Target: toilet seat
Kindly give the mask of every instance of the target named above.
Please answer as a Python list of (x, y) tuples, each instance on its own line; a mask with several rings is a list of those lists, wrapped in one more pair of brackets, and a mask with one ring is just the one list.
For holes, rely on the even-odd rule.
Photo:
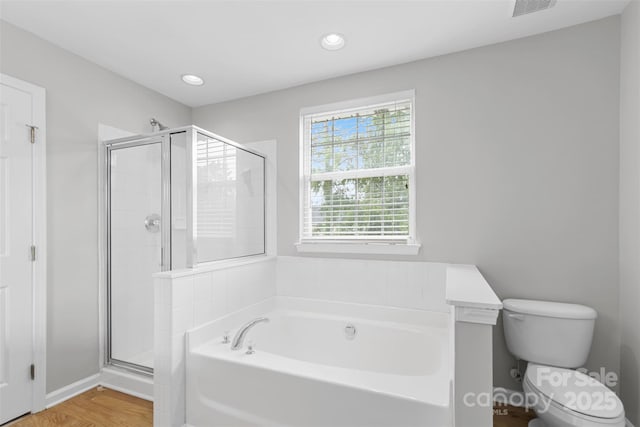
[(551, 405), (582, 419), (604, 422), (624, 419), (624, 409), (622, 403), (615, 393), (590, 376), (574, 370), (541, 365), (530, 363), (525, 374), (525, 380), (532, 391), (551, 401)]

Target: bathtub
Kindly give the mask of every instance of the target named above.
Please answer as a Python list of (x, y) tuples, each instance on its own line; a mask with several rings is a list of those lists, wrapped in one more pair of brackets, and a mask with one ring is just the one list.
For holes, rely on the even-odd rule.
[[(450, 340), (450, 314), (444, 313), (281, 297), (276, 297), (187, 333), (186, 382), (186, 409), (187, 425), (198, 427), (251, 425), (265, 426), (452, 426), (452, 375)], [(270, 322), (255, 325), (247, 335), (243, 349), (232, 352), (229, 344), (223, 343), (223, 331), (231, 329), (231, 338), (243, 323), (259, 316), (269, 317)], [(249, 340), (253, 345), (255, 353), (245, 354)]]

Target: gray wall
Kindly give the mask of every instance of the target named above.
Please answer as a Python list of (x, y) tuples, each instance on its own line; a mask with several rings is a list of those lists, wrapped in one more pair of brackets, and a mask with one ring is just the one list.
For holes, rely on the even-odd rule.
[[(631, 419), (638, 424), (638, 361), (637, 310), (629, 301), (638, 300), (640, 276), (636, 261), (640, 253), (640, 185), (638, 131), (638, 69), (638, 4), (623, 16), (622, 81), (619, 77), (619, 17), (610, 18), (542, 35), (201, 108), (193, 110), (194, 123), (241, 142), (278, 139), (279, 255), (296, 255), (293, 245), (297, 238), (298, 190), (298, 120), (301, 107), (414, 88), (417, 94), (418, 233), (424, 245), (418, 260), (477, 263), (502, 298), (519, 297), (579, 302), (593, 306), (600, 312), (589, 367), (618, 371), (622, 338), (622, 392)], [(48, 392), (98, 372), (96, 143), (98, 122), (137, 132), (148, 131), (147, 119), (154, 115), (172, 127), (191, 123), (191, 109), (118, 76), (7, 23), (1, 22), (0, 71), (47, 88), (49, 232)], [(500, 327), (494, 333), (495, 385), (518, 388), (507, 376), (511, 360), (504, 345)], [(610, 331), (618, 331), (618, 155), (622, 160), (620, 214), (622, 288), (620, 294), (622, 337)], [(622, 108), (622, 151), (618, 153), (618, 107)], [(624, 95), (618, 99), (619, 82)]]
[(99, 122), (136, 132), (149, 132), (148, 119), (154, 116), (169, 126), (188, 125), (191, 121), (191, 109), (119, 76), (5, 22), (0, 21), (0, 72), (44, 87), (47, 92), (47, 122), (48, 270), (48, 300), (47, 391), (52, 391), (98, 372), (98, 325), (97, 180), (97, 147)]
[[(315, 83), (281, 91), (194, 109), (193, 123), (241, 142), (272, 139), (278, 140), (278, 255), (297, 255), (293, 245), (298, 236), (298, 130), (299, 108), (406, 89), (416, 88), (416, 134), (418, 234), (424, 246), (416, 259), (477, 264), (501, 297), (535, 298), (583, 303), (598, 309), (599, 317), (588, 367), (619, 371), (618, 303), (619, 16), (562, 30), (482, 48)], [(507, 375), (512, 360), (505, 347), (500, 325), (494, 333), (494, 385), (518, 388)]]
[(640, 425), (640, 311), (637, 306), (640, 301), (640, 3), (634, 0), (623, 12), (621, 26), (621, 68), (620, 91), (620, 279), (621, 359), (621, 379), (620, 390), (627, 416), (634, 425)]

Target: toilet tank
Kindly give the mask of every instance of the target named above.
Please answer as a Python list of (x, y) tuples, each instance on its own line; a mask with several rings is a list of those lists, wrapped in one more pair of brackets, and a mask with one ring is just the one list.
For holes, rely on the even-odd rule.
[(590, 350), (597, 313), (594, 309), (582, 305), (532, 300), (508, 299), (503, 301), (503, 323), (506, 342), (509, 351), (515, 356), (520, 359), (539, 364), (567, 368), (576, 368), (582, 366), (586, 361)]

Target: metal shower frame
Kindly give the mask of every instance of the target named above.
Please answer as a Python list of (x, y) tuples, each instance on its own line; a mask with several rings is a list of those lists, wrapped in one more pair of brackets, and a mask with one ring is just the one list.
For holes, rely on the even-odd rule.
[[(197, 250), (197, 169), (196, 165), (197, 155), (196, 149), (198, 134), (201, 134), (257, 156), (263, 159), (263, 184), (266, 190), (266, 159), (265, 155), (226, 138), (196, 126), (191, 125), (182, 127), (163, 130), (152, 134), (140, 135), (104, 141), (102, 145), (104, 152), (104, 170), (106, 174), (104, 197), (104, 205), (106, 209), (106, 237), (105, 269), (106, 279), (106, 333), (104, 337), (104, 357), (105, 365), (112, 365), (149, 376), (153, 375), (153, 368), (117, 359), (112, 358), (111, 301), (111, 194), (111, 151), (153, 144), (161, 144), (161, 271), (172, 270), (171, 219), (171, 136), (175, 134), (186, 133), (185, 173), (187, 177), (186, 196), (186, 268), (193, 268), (198, 265)], [(265, 222), (264, 253), (266, 253), (266, 191), (263, 200), (264, 217)]]

